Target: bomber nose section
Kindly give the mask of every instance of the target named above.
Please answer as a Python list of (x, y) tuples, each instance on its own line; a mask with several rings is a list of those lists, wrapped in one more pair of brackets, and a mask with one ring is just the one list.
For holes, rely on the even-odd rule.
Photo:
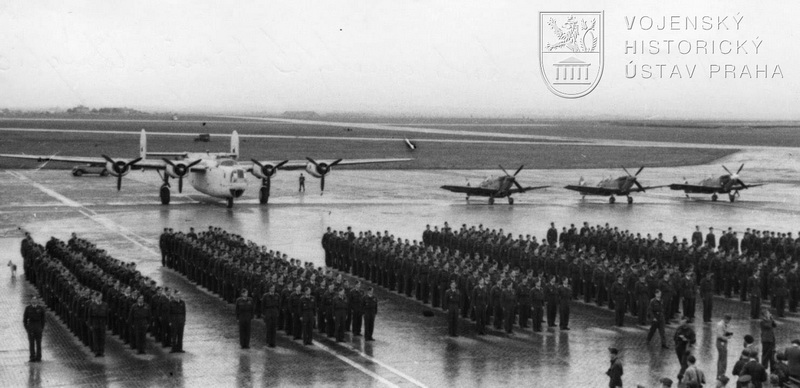
[(230, 189), (230, 192), (233, 198), (237, 198), (241, 197), (244, 192), (244, 189), (238, 188), (240, 189)]

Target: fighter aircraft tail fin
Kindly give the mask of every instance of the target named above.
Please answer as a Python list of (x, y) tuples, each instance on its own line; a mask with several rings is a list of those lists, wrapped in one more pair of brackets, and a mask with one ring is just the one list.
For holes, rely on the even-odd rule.
[(146, 144), (147, 144), (146, 140), (146, 136), (145, 129), (141, 129), (140, 142), (140, 156), (142, 159), (146, 159), (147, 153), (147, 149)]
[(237, 131), (233, 131), (231, 136), (230, 153), (236, 159), (238, 159), (239, 153), (239, 139)]

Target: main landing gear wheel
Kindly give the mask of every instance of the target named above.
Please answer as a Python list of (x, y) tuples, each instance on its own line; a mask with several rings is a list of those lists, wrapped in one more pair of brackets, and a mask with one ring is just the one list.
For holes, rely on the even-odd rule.
[(627, 202), (628, 204), (632, 204), (633, 202), (633, 198), (631, 197), (627, 197)]
[(717, 194), (713, 194), (711, 198), (713, 202), (714, 201), (717, 201), (718, 197)]
[(488, 202), (489, 205), (493, 205), (494, 203), (494, 199), (493, 197), (489, 197)]
[(615, 197), (611, 196), (609, 199), (609, 203), (612, 204), (614, 204), (616, 200)]
[(514, 199), (512, 197), (508, 197), (508, 201), (509, 205), (513, 205), (514, 203)]
[(259, 203), (263, 205), (263, 204), (267, 204), (269, 199), (269, 190), (267, 187), (263, 186), (260, 188), (259, 195)]
[(160, 189), (160, 199), (162, 204), (167, 206), (170, 202), (170, 191), (168, 186), (164, 185), (162, 185)]
[(730, 202), (734, 202), (735, 200), (735, 195), (733, 194), (729, 194), (729, 200)]
[(227, 198), (227, 208), (232, 208), (233, 206), (234, 200), (231, 196), (230, 198)]

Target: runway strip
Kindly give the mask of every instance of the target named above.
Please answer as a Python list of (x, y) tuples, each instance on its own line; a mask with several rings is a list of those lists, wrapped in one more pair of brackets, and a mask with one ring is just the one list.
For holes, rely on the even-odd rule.
[(51, 189), (34, 181), (20, 173), (15, 171), (5, 171), (9, 174), (38, 189), (47, 195), (57, 200), (67, 206), (72, 208), (76, 208), (78, 212), (93, 221), (116, 233), (139, 247), (152, 254), (160, 257), (160, 255), (152, 249), (136, 239), (147, 242), (146, 239), (115, 223), (111, 220), (101, 216), (92, 210), (75, 201), (70, 199)]
[[(524, 141), (502, 140), (448, 139), (425, 139), (411, 139), (416, 142), (433, 143), (459, 143), (492, 144), (535, 145), (594, 145), (594, 144), (577, 140), (568, 140), (559, 142), (545, 141)], [(237, 134), (241, 138), (286, 139), (340, 141), (362, 141), (385, 142), (398, 141), (403, 140), (398, 138), (380, 137), (365, 137), (321, 136), (272, 135), (264, 134)], [(68, 133), (75, 133), (96, 134), (105, 135), (110, 134), (140, 136), (140, 131), (115, 131), (93, 130), (67, 129), (23, 128), (0, 128), (0, 131), (13, 132)], [(181, 133), (171, 132), (156, 131), (145, 133), (149, 136), (173, 136), (196, 137), (198, 133)], [(212, 137), (230, 137), (230, 134), (221, 134), (213, 133)]]
[[(87, 208), (81, 204), (45, 186), (34, 181), (20, 173), (15, 171), (5, 171), (10, 175), (34, 187), (67, 206), (76, 210), (87, 218), (116, 233), (152, 255), (160, 258), (160, 254), (144, 244), (150, 244), (146, 239), (117, 224), (113, 221), (107, 218), (101, 216), (92, 210)], [(315, 344), (322, 350), (382, 383), (393, 388), (399, 388), (399, 386), (347, 357), (318, 342)], [(386, 369), (417, 387), (427, 388), (427, 386), (409, 376), (390, 366), (351, 347), (352, 350), (356, 351), (359, 355), (372, 362)], [(137, 239), (145, 242), (137, 241)]]
[(744, 149), (753, 150), (798, 150), (794, 147), (758, 146), (668, 142), (659, 142), (624, 140), (617, 140), (593, 138), (577, 138), (569, 137), (523, 134), (517, 134), (445, 129), (365, 123), (350, 123), (292, 119), (261, 117), (233, 116), (219, 116), (226, 118), (246, 119), (288, 123), (302, 125), (310, 125), (346, 127), (401, 132), (468, 136), (521, 139), (549, 141), (543, 144), (569, 144), (591, 146), (636, 147), (671, 148), (729, 149), (738, 150)]

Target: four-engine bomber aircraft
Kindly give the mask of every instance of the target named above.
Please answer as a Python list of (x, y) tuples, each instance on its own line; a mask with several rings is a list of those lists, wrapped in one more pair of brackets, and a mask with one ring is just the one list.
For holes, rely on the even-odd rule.
[[(259, 161), (254, 159), (249, 162), (238, 162), (239, 150), (238, 132), (234, 131), (231, 136), (230, 149), (229, 153), (158, 152), (148, 153), (146, 145), (146, 134), (143, 128), (140, 138), (140, 157), (133, 159), (113, 159), (105, 154), (100, 157), (79, 157), (3, 154), (0, 157), (88, 164), (92, 166), (105, 166), (109, 173), (117, 177), (117, 190), (121, 189), (122, 177), (135, 169), (148, 170), (157, 170), (162, 177), (163, 183), (160, 189), (161, 203), (167, 205), (170, 201), (170, 178), (178, 179), (178, 191), (182, 192), (184, 177), (188, 176), (189, 182), (197, 191), (213, 197), (226, 199), (228, 207), (233, 207), (233, 199), (241, 197), (248, 185), (246, 174), (248, 171), (263, 181), (259, 193), (259, 204), (266, 204), (269, 198), (271, 177), (275, 175), (278, 169), (289, 170), (305, 169), (311, 176), (321, 179), (321, 190), (324, 191), (324, 179), (333, 166), (410, 161), (408, 158), (396, 159), (363, 159), (324, 161), (317, 161), (310, 158), (296, 161)], [(148, 159), (148, 157), (158, 157), (161, 159)], [(176, 159), (166, 159), (171, 156)]]
[[(521, 193), (528, 191), (550, 187), (551, 186), (522, 187), (516, 180), (516, 175), (522, 170), (524, 166), (519, 167), (515, 174), (511, 175), (501, 166), (499, 166), (506, 176), (494, 177), (489, 177), (477, 187), (465, 186), (461, 186), (445, 185), (440, 188), (459, 193), (466, 193), (468, 202), (470, 196), (484, 196), (489, 197), (488, 202), (490, 205), (494, 204), (494, 199), (499, 198), (508, 197), (508, 204), (513, 204), (514, 200), (511, 196), (512, 194)], [(516, 187), (512, 189), (512, 185)]]
[(643, 187), (638, 181), (638, 175), (645, 168), (643, 166), (632, 176), (625, 167), (621, 167), (628, 175), (615, 178), (610, 177), (599, 182), (597, 186), (586, 186), (582, 176), (578, 185), (569, 185), (564, 188), (575, 191), (582, 194), (584, 198), (588, 195), (609, 196), (609, 203), (615, 203), (615, 195), (625, 195), (629, 204), (633, 204), (633, 198), (629, 195), (634, 192), (644, 192), (648, 189), (660, 188), (665, 186), (659, 186)]
[(739, 177), (739, 173), (743, 170), (744, 164), (742, 164), (735, 174), (730, 172), (724, 165), (722, 166), (728, 174), (719, 176), (718, 178), (710, 177), (701, 181), (696, 185), (686, 183), (682, 184), (673, 184), (669, 185), (670, 189), (683, 191), (688, 199), (690, 193), (711, 194), (712, 201), (717, 201), (718, 197), (717, 194), (728, 194), (730, 202), (734, 202), (736, 197), (739, 196), (739, 190), (765, 185), (763, 184), (746, 185)]

